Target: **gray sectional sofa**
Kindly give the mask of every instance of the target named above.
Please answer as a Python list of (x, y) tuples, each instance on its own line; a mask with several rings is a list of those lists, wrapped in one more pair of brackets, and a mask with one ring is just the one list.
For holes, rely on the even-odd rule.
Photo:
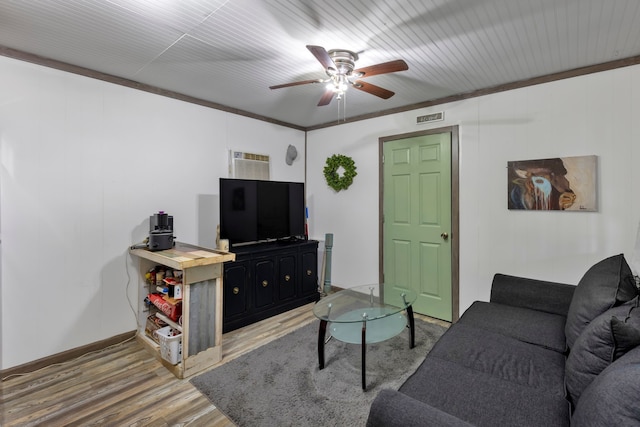
[(638, 292), (633, 275), (622, 254), (605, 259), (593, 266), (576, 286), (497, 274), (493, 279), (490, 302), (475, 302), (440, 339), (428, 354), (419, 368), (397, 391), (381, 390), (371, 405), (367, 427), (455, 426), (640, 426), (640, 313)]

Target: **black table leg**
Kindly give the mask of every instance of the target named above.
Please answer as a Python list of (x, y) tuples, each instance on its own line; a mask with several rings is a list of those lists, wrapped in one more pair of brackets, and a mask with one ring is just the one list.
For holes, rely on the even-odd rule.
[(415, 326), (413, 310), (411, 305), (410, 305), (406, 307), (407, 316), (409, 321), (410, 335), (410, 347), (411, 349), (415, 347)]
[(326, 331), (327, 323), (329, 323), (325, 320), (320, 320), (320, 323), (318, 337), (318, 348), (319, 368), (321, 371), (324, 367), (325, 362), (324, 357), (324, 348)]
[(366, 391), (366, 321), (363, 322), (362, 331), (362, 364), (361, 368), (362, 374), (362, 389)]

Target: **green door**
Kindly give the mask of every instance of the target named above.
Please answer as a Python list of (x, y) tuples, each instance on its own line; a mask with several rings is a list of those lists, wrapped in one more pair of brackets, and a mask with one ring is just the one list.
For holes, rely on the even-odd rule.
[(383, 275), (385, 285), (414, 290), (419, 296), (413, 307), (416, 312), (448, 321), (452, 321), (452, 256), (450, 235), (452, 222), (451, 215), (451, 133), (447, 132), (393, 140), (383, 143)]

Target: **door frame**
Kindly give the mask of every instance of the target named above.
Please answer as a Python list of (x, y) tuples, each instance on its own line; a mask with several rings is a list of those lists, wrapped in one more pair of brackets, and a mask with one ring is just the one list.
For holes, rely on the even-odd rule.
[(384, 143), (392, 141), (434, 134), (451, 133), (451, 231), (450, 235), (451, 243), (451, 261), (452, 323), (456, 322), (459, 318), (459, 255), (460, 243), (459, 220), (459, 125), (450, 126), (381, 137), (379, 139), (379, 237), (379, 282), (383, 284), (383, 276), (384, 258), (383, 254), (384, 242), (383, 216), (384, 212), (384, 182), (383, 147)]

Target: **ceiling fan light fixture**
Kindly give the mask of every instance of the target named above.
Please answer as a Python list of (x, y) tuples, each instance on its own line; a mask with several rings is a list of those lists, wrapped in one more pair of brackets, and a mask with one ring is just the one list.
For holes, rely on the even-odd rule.
[(327, 85), (327, 90), (331, 90), (335, 93), (342, 94), (347, 90), (349, 85), (349, 81), (345, 75), (333, 75)]
[(369, 83), (358, 80), (361, 78), (407, 70), (408, 66), (405, 61), (400, 59), (355, 69), (355, 63), (358, 59), (358, 53), (344, 49), (325, 50), (322, 46), (306, 45), (307, 48), (323, 66), (328, 77), (324, 79), (317, 79), (294, 82), (269, 87), (275, 89), (312, 83), (326, 83), (326, 88), (317, 105), (322, 106), (328, 105), (334, 97), (339, 101), (343, 99), (349, 86), (353, 86), (356, 89), (376, 96), (383, 99), (387, 99), (394, 95), (394, 92)]
[(344, 75), (340, 75), (337, 79), (337, 88), (342, 92), (346, 91), (348, 87), (348, 80), (346, 76)]

